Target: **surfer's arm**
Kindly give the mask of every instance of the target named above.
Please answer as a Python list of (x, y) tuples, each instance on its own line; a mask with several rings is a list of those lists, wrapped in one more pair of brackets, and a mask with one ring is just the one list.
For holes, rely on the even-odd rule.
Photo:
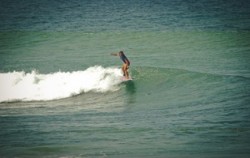
[(116, 56), (118, 56), (118, 53), (111, 53), (111, 55)]

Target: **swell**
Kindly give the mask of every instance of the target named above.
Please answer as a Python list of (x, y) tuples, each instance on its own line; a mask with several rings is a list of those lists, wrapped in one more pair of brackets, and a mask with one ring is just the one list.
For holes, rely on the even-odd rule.
[(167, 97), (174, 100), (179, 100), (183, 99), (183, 102), (192, 102), (199, 99), (204, 98), (205, 102), (217, 98), (217, 102), (234, 99), (242, 102), (246, 100), (249, 94), (250, 90), (250, 79), (247, 77), (231, 75), (217, 74), (190, 71), (181, 69), (165, 68), (143, 67), (137, 67), (132, 71), (132, 75), (134, 79), (137, 91), (142, 90), (140, 91), (145, 92), (148, 94), (158, 94), (155, 96)]

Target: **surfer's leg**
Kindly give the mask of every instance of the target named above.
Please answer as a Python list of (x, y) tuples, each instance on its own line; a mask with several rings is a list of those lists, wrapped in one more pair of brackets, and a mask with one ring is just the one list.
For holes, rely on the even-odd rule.
[(124, 73), (126, 78), (128, 79), (129, 77), (128, 68), (129, 68), (127, 64), (124, 64)]
[(123, 76), (127, 76), (125, 74), (125, 64), (123, 64), (122, 67)]

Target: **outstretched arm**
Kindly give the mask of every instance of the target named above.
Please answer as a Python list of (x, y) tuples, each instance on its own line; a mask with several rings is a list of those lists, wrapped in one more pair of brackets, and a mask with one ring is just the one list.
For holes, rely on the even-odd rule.
[(116, 56), (118, 56), (118, 53), (111, 53), (111, 55)]

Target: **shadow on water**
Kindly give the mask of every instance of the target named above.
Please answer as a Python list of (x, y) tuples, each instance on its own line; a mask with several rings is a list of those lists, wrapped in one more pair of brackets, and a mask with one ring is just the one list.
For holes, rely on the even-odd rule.
[(135, 101), (136, 97), (135, 99), (136, 88), (135, 83), (133, 81), (129, 81), (125, 83), (126, 88), (126, 92), (128, 101), (128, 104), (132, 104), (136, 102)]

